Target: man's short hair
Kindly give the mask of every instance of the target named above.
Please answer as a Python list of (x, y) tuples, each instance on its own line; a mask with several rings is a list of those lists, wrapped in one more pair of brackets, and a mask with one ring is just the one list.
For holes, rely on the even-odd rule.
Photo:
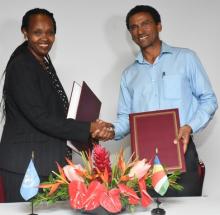
[(130, 17), (136, 14), (137, 13), (143, 12), (147, 13), (151, 15), (155, 23), (157, 24), (161, 22), (161, 18), (159, 12), (154, 8), (148, 5), (138, 5), (136, 6), (129, 11), (126, 17), (126, 24), (128, 31), (129, 29), (129, 21)]

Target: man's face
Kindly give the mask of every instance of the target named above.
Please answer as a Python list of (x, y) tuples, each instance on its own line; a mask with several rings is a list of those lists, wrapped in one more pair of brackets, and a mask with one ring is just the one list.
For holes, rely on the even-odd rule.
[(140, 12), (140, 13), (135, 14), (129, 18), (129, 30), (133, 40), (141, 49), (141, 50), (146, 49), (150, 47), (153, 47), (156, 43), (160, 41), (159, 36), (159, 32), (162, 30), (161, 23), (156, 24), (152, 17), (149, 13), (144, 12)]
[(55, 35), (53, 23), (50, 17), (49, 17), (45, 15), (33, 15), (30, 19), (28, 28), (27, 30), (23, 30), (24, 35), (26, 36), (28, 41), (28, 45), (33, 54), (39, 58), (42, 58), (47, 55), (51, 48), (55, 39)]

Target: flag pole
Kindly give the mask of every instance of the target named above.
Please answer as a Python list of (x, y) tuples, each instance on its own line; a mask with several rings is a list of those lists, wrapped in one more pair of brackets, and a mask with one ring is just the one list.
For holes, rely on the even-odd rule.
[[(33, 199), (31, 199), (31, 214), (28, 215), (37, 215), (39, 214), (35, 214), (34, 211)], [(33, 163), (34, 163), (34, 151), (32, 151), (32, 157), (31, 155)]]
[[(158, 206), (161, 204), (161, 201), (160, 201), (158, 196), (157, 195), (155, 202), (157, 203), (157, 207), (151, 210), (151, 215), (165, 215), (166, 213), (166, 211)], [(159, 148), (155, 147), (155, 155), (158, 156), (158, 149)]]
[(34, 163), (34, 151), (32, 151), (32, 159)]
[(31, 214), (28, 215), (37, 215), (39, 214), (35, 214), (34, 211), (33, 200), (31, 200)]
[(156, 155), (158, 155), (158, 148), (156, 146), (155, 151)]

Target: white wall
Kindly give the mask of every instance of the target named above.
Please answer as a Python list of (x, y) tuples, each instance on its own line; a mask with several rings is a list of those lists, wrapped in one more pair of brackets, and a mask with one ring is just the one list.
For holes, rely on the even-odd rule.
[[(210, 1), (204, 0), (151, 0), (147, 1), (139, 0), (110, 0), (108, 1), (100, 0), (0, 0), (0, 71), (2, 72), (11, 53), (16, 46), (23, 41), (23, 37), (20, 32), (21, 19), (25, 12), (30, 9), (36, 7), (46, 8), (54, 13), (58, 28), (56, 42), (51, 53), (51, 56), (58, 74), (68, 95), (70, 94), (71, 87), (73, 79), (79, 82), (85, 80), (103, 102), (101, 113), (101, 118), (108, 121), (115, 121), (120, 78), (122, 70), (133, 61), (137, 48), (132, 42), (125, 26), (125, 16), (130, 9), (137, 4), (149, 4), (156, 7), (162, 16), (163, 31), (160, 37), (169, 44), (177, 46), (190, 48), (196, 51), (207, 71), (219, 101), (220, 101), (219, 95), (220, 91), (218, 69), (219, 54), (220, 46), (219, 40), (220, 36), (220, 16), (219, 12), (220, 6), (219, 0), (214, 0)], [(195, 137), (200, 157), (206, 164), (206, 177), (204, 191), (204, 195), (215, 195), (219, 192), (216, 188), (220, 180), (219, 168), (220, 158), (219, 154), (220, 148), (218, 131), (220, 131), (218, 122), (220, 117), (218, 110), (215, 117), (206, 129)], [(109, 148), (113, 155), (118, 151), (121, 143), (125, 143), (127, 156), (129, 156), (129, 138), (118, 142), (111, 141), (105, 144), (107, 148)]]

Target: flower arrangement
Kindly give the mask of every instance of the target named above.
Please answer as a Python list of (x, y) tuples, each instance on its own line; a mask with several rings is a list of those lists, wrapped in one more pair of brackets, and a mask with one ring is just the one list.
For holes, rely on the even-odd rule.
[[(84, 164), (84, 167), (75, 164), (66, 158), (67, 165), (62, 168), (57, 162), (59, 173), (52, 172), (47, 182), (43, 182), (40, 186), (43, 190), (34, 198), (34, 204), (36, 205), (42, 202), (53, 203), (59, 200), (69, 200), (72, 208), (88, 211), (93, 210), (101, 206), (110, 213), (117, 213), (127, 206), (132, 210), (136, 205), (141, 204), (144, 208), (151, 204), (152, 200), (151, 196), (148, 194), (147, 189), (156, 188), (156, 185), (153, 177), (154, 173), (154, 164), (153, 166), (149, 160), (147, 163), (146, 159), (139, 160), (130, 158), (128, 162), (125, 162), (123, 149), (121, 149), (117, 157), (115, 164), (111, 166), (109, 151), (100, 145), (95, 145), (92, 153), (81, 152), (81, 156)], [(179, 176), (179, 172), (175, 172), (167, 178), (166, 187), (161, 187), (161, 196), (165, 193), (168, 186), (175, 189), (180, 190), (183, 188), (175, 182)], [(167, 177), (164, 172), (164, 177)]]

